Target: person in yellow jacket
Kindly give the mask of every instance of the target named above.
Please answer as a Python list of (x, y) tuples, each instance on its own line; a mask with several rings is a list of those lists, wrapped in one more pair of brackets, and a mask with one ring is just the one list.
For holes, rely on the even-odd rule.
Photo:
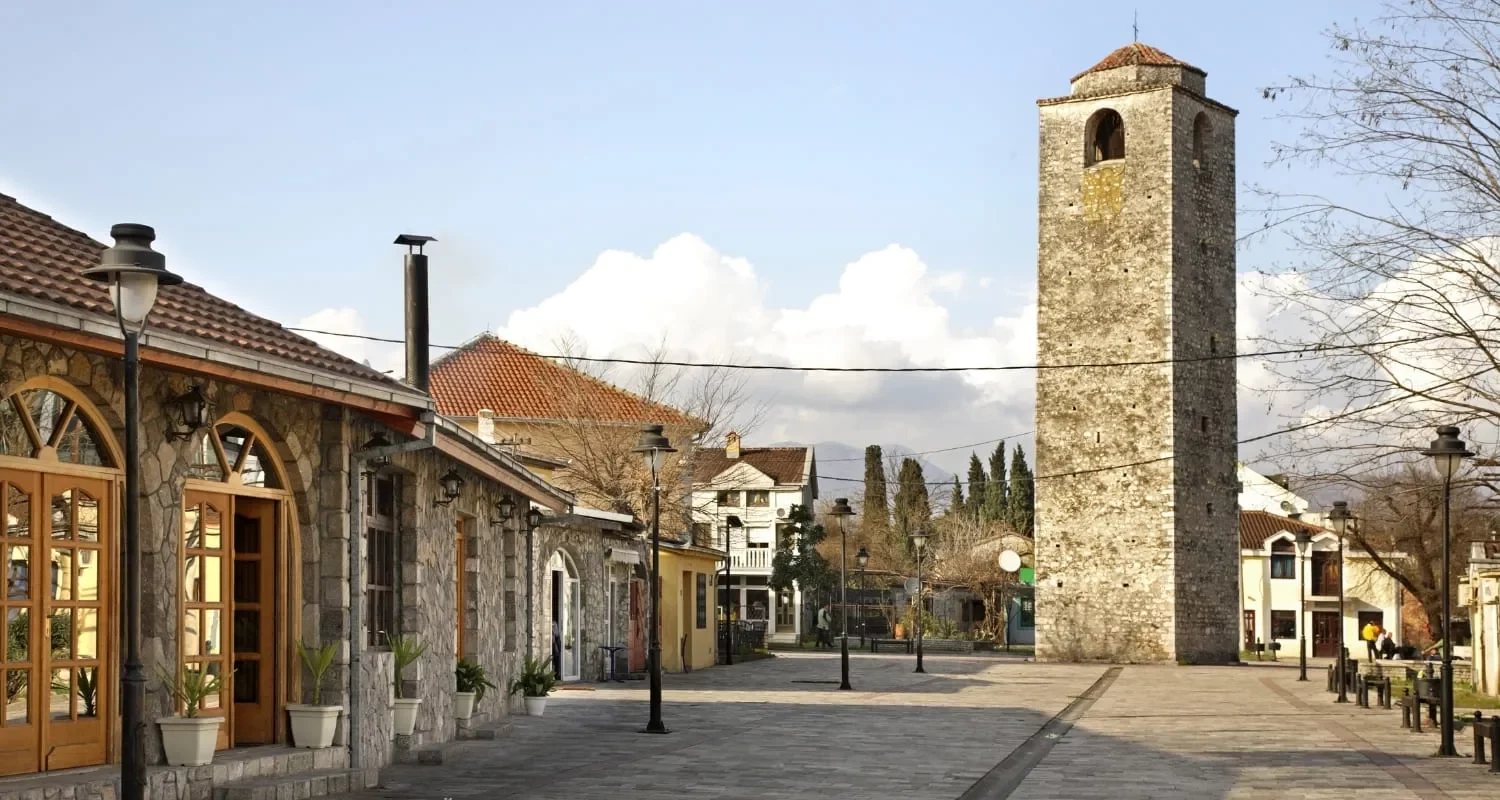
[(1369, 659), (1373, 661), (1376, 655), (1375, 646), (1375, 641), (1379, 633), (1380, 628), (1372, 622), (1367, 622), (1361, 631), (1361, 639), (1364, 640), (1367, 646), (1367, 654)]

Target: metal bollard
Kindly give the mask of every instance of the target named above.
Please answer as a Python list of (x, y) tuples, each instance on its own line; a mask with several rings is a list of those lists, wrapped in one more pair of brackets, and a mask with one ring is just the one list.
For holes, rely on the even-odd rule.
[(1364, 675), (1358, 675), (1355, 680), (1356, 700), (1357, 705), (1364, 708), (1369, 708), (1369, 689), (1368, 684)]
[(1473, 763), (1480, 765), (1486, 764), (1485, 751), (1485, 729), (1482, 711), (1474, 711), (1473, 729), (1474, 745), (1474, 752)]
[(1402, 717), (1402, 728), (1411, 728), (1411, 708), (1408, 701), (1410, 694), (1410, 688), (1408, 687), (1403, 690), (1403, 698), (1401, 703)]
[(1489, 727), (1490, 751), (1490, 759), (1489, 772), (1493, 774), (1500, 774), (1500, 720), (1492, 715)]

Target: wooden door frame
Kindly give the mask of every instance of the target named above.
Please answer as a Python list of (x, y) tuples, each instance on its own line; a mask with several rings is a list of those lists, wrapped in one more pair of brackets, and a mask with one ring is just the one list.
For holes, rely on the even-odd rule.
[[(273, 630), (273, 743), (286, 743), (289, 735), (284, 709), (286, 704), (301, 698), (301, 670), (290, 667), (298, 663), (295, 646), (301, 634), (301, 598), (292, 596), (293, 587), (300, 587), (300, 547), (292, 494), (287, 490), (240, 486), (217, 481), (187, 479), (178, 512), (178, 536), (176, 553), (179, 585), (176, 595), (176, 607), (178, 638), (174, 674), (179, 674), (184, 662), (183, 650), (185, 611), (185, 588), (181, 578), (185, 563), (182, 524), (191, 495), (222, 497), (228, 500), (227, 520), (231, 537), (235, 501), (239, 498), (273, 501), (273, 512), (275, 563)], [(226, 723), (222, 728), (230, 738), (226, 746), (232, 749), (233, 707), (232, 688), (226, 708)], [(231, 562), (223, 591), (230, 593), (228, 635), (232, 637), (233, 581)], [(233, 664), (232, 639), (227, 639), (229, 663)], [(227, 549), (232, 563), (232, 539)]]
[(1255, 643), (1260, 640), (1259, 633), (1256, 626), (1256, 611), (1253, 609), (1242, 609), (1242, 625), (1244, 632), (1243, 650), (1248, 651), (1253, 651)]
[[(1336, 657), (1338, 648), (1338, 628), (1342, 621), (1337, 611), (1311, 611), (1312, 620), (1310, 641), (1311, 655), (1317, 657)], [(1320, 620), (1326, 625), (1326, 638), (1322, 643), (1327, 648), (1327, 652), (1320, 654), (1318, 649), (1319, 643)]]

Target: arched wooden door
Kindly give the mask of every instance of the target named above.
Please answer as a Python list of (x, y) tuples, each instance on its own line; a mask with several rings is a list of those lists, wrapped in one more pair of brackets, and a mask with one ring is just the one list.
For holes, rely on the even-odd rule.
[(108, 463), (115, 457), (107, 441), (99, 437), (92, 412), (74, 398), (48, 388), (34, 388), (0, 400), (0, 500), (5, 510), (5, 524), (0, 530), (0, 553), (4, 558), (6, 585), (0, 604), (7, 637), (0, 666), (5, 686), (5, 708), (0, 717), (0, 774), (17, 774), (105, 763), (108, 758), (115, 680), (113, 617), (116, 484)]

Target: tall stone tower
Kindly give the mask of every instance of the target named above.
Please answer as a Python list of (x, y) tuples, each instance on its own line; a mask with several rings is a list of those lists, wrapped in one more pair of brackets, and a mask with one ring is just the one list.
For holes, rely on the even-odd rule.
[[(1238, 659), (1238, 526), (1236, 479), (1236, 378), (1233, 358), (1235, 343), (1235, 227), (1234, 110), (1206, 97), (1204, 71), (1134, 42), (1074, 78), (1069, 96), (1040, 101), (1039, 270), (1036, 521), (1036, 644), (1039, 659), (1143, 662), (1222, 663)], [(1128, 366), (1047, 367), (1152, 362)]]

